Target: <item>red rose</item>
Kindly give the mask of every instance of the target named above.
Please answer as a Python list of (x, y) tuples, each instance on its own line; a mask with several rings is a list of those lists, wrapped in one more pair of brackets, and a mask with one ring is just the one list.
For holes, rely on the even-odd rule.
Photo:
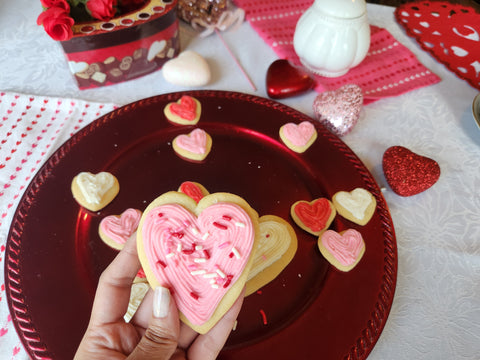
[(60, 8), (64, 9), (67, 14), (70, 10), (70, 7), (68, 2), (66, 1), (68, 0), (41, 0), (41, 3), (43, 7), (47, 9), (50, 8)]
[(69, 40), (73, 35), (72, 27), (74, 23), (74, 21), (64, 9), (60, 7), (51, 7), (40, 14), (37, 19), (37, 25), (43, 25), (45, 30), (50, 37), (56, 41), (60, 41)]
[(86, 6), (92, 17), (101, 20), (107, 21), (114, 17), (116, 11), (115, 7), (117, 4), (117, 0), (87, 0)]

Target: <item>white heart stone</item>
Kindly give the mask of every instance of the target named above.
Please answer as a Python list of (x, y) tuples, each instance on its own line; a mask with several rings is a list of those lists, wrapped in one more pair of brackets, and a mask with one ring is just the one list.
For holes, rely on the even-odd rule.
[(208, 63), (202, 56), (191, 50), (183, 52), (176, 58), (170, 60), (164, 64), (162, 71), (164, 77), (167, 82), (176, 85), (193, 87), (194, 86), (201, 86), (205, 85), (210, 81), (211, 73)]
[(165, 49), (167, 43), (166, 40), (162, 40), (160, 41), (154, 41), (151, 45), (148, 52), (147, 56), (147, 60), (150, 61), (152, 61), (155, 57), (158, 54)]
[(72, 74), (75, 74), (84, 71), (89, 67), (88, 63), (84, 62), (80, 62), (70, 61), (68, 62), (69, 66), (70, 70), (71, 70)]

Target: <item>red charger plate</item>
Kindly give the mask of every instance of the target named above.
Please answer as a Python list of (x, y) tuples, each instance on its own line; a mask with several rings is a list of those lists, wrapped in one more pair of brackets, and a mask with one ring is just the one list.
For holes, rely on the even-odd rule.
[[(241, 195), (262, 215), (271, 214), (283, 217), (293, 225), (298, 237), (298, 250), (293, 260), (277, 278), (258, 292), (245, 299), (236, 328), (218, 359), (365, 359), (373, 348), (385, 325), (394, 296), (397, 272), (397, 250), (393, 224), (385, 201), (373, 177), (354, 153), (337, 137), (315, 121), (319, 137), (303, 155), (292, 152), (279, 140), (279, 127), (285, 123), (312, 120), (304, 114), (271, 100), (241, 93), (214, 91), (195, 91), (161, 95), (126, 105), (100, 118), (76, 134), (57, 150), (33, 179), (17, 208), (7, 240), (5, 271), (6, 292), (13, 322), (28, 353), (35, 359), (72, 359), (87, 325), (98, 277), (116, 253), (102, 242), (98, 235), (98, 223), (106, 215), (117, 214), (130, 207), (143, 210), (153, 199), (164, 192), (177, 189), (181, 182), (189, 180), (201, 183), (211, 192), (226, 191)], [(361, 232), (366, 242), (366, 252), (359, 264), (348, 273), (339, 272), (323, 258), (316, 245), (317, 239), (295, 225), (289, 215), (290, 206), (296, 201), (325, 197), (330, 198), (338, 191), (350, 191), (360, 186), (370, 191), (377, 200), (376, 212), (367, 225), (359, 226), (337, 215), (331, 227), (338, 231), (353, 227)], [(174, 137), (191, 131), (193, 127), (170, 124), (164, 117), (163, 109), (170, 102), (177, 101), (184, 93), (195, 97), (203, 104), (199, 125), (213, 137), (212, 151), (202, 163), (187, 161), (176, 155), (171, 146)], [(81, 171), (110, 171), (120, 180), (120, 194), (105, 209), (95, 213), (83, 209), (73, 199), (70, 189), (71, 179)]]

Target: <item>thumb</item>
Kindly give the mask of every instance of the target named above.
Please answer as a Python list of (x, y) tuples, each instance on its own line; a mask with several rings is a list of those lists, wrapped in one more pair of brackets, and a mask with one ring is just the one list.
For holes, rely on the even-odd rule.
[(169, 359), (176, 350), (178, 341), (180, 324), (179, 323), (178, 312), (175, 303), (171, 297), (168, 289), (163, 287), (157, 287), (154, 292), (153, 307), (153, 314), (145, 333), (135, 349), (127, 359), (134, 360), (150, 359), (155, 360), (164, 360)]

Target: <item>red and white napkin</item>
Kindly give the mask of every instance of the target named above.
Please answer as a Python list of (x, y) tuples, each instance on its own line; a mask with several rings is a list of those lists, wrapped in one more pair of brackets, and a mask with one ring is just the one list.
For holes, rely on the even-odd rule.
[[(438, 76), (422, 65), (411, 51), (401, 44), (386, 30), (375, 26), (371, 26), (371, 46), (365, 59), (357, 66), (341, 77), (331, 78), (315, 76), (317, 83), (315, 90), (319, 92), (334, 90), (346, 84), (356, 84), (362, 88), (365, 104), (382, 98), (396, 96), (412, 90), (437, 83), (441, 80)], [(293, 47), (293, 38), (297, 21), (306, 9), (312, 5), (313, 0), (292, 1), (288, 0), (235, 0), (236, 5), (245, 10), (246, 18), (253, 28), (281, 59), (286, 59), (295, 65), (302, 65)]]
[(27, 357), (14, 328), (9, 312), (5, 291), (4, 276), (4, 264), (6, 241), (10, 224), (17, 206), (23, 193), (34, 175), (53, 152), (77, 131), (97, 118), (115, 109), (117, 105), (105, 103), (96, 103), (79, 100), (19, 94), (0, 91), (0, 349), (3, 357), (10, 359), (23, 359)]

